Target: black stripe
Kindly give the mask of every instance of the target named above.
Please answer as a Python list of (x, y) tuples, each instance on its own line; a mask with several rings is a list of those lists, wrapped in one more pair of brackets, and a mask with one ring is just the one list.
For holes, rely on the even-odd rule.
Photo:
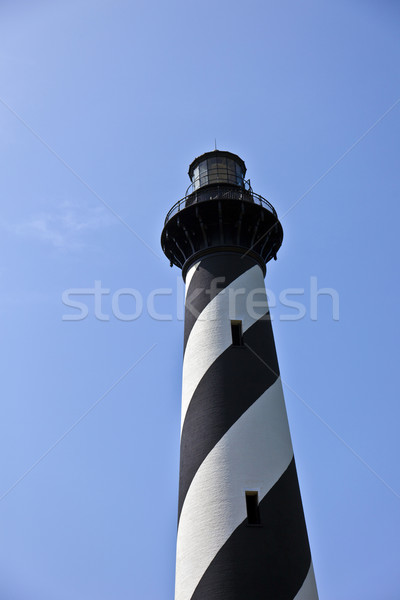
[[(180, 517), (182, 506), (193, 477), (203, 461), (215, 445), (248, 408), (274, 383), (279, 374), (279, 370), (269, 314), (256, 321), (244, 334), (243, 340), (250, 347), (231, 346), (217, 358), (204, 375), (197, 387), (190, 402), (182, 429), (180, 459), (180, 471), (178, 513)], [(256, 357), (255, 352), (263, 362)]]
[(219, 254), (203, 258), (191, 279), (186, 296), (185, 306), (184, 351), (191, 331), (199, 315), (213, 298), (243, 273), (257, 264), (255, 260), (247, 256), (243, 257), (237, 254)]
[(293, 600), (304, 582), (311, 564), (311, 558), (295, 464), (293, 459), (284, 474), (260, 503), (261, 526), (247, 526), (247, 519), (236, 529), (212, 561), (196, 588), (190, 600)]

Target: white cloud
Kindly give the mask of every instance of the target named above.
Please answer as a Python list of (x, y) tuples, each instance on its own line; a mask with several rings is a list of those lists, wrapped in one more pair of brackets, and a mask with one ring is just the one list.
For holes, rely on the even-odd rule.
[(74, 249), (85, 247), (89, 244), (88, 237), (90, 233), (109, 226), (115, 222), (115, 217), (102, 206), (90, 207), (68, 201), (59, 205), (56, 209), (44, 211), (31, 217), (23, 222), (11, 224), (3, 222), (3, 227), (17, 235), (41, 241), (50, 244), (54, 247), (62, 249)]

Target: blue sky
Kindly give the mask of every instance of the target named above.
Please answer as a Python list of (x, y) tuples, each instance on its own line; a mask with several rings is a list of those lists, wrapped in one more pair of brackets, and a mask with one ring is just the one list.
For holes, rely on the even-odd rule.
[[(107, 600), (112, 599), (169, 600), (173, 597), (177, 503), (182, 335), (180, 274), (161, 254), (159, 239), (166, 211), (183, 195), (188, 184), (187, 167), (193, 158), (217, 146), (239, 154), (245, 160), (254, 190), (274, 203), (286, 235), (277, 261), (269, 266), (265, 285), (277, 296), (286, 288), (303, 288), (306, 314), (302, 320), (287, 320), (295, 312), (279, 303), (273, 308), (274, 330), (317, 581), (321, 600), (397, 600), (400, 594), (399, 551), (400, 504), (398, 370), (398, 264), (400, 84), (399, 6), (391, 0), (283, 1), (147, 2), (110, 1), (32, 2), (18, 1), (0, 4), (0, 114), (1, 196), (0, 333), (2, 339), (0, 426), (0, 596), (7, 600)], [(93, 295), (84, 296), (89, 315), (80, 321), (62, 320), (79, 312), (61, 303), (64, 290), (94, 287), (96, 281), (110, 292), (101, 298), (103, 318), (96, 318)], [(317, 277), (318, 287), (334, 288), (340, 299), (339, 320), (333, 320), (330, 297), (319, 297), (317, 321), (310, 318), (310, 277)], [(119, 299), (122, 313), (142, 313), (128, 322), (113, 315), (112, 299), (123, 287), (136, 291)], [(170, 320), (153, 319), (145, 305), (153, 289), (173, 290), (154, 299), (157, 312), (171, 315)]]

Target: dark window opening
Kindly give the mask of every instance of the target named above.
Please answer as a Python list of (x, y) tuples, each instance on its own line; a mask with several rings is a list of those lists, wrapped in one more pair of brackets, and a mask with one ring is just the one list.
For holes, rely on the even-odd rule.
[(232, 340), (233, 345), (238, 346), (243, 346), (242, 322), (241, 320), (232, 320), (231, 322)]
[(260, 519), (260, 515), (258, 499), (258, 491), (245, 491), (246, 500), (247, 516), (247, 521), (249, 525), (258, 525), (261, 523)]

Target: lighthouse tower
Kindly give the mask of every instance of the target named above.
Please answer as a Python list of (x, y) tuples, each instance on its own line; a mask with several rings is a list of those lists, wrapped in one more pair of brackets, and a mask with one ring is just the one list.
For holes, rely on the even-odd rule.
[(242, 159), (230, 152), (215, 150), (196, 158), (189, 167), (191, 183), (184, 198), (175, 204), (167, 214), (161, 240), (163, 250), (172, 265), (180, 267), (186, 284), (179, 494), (175, 600), (314, 600), (318, 599), (277, 359), (264, 282), (267, 261), (275, 257), (283, 239), (283, 231), (275, 210), (271, 204), (252, 190), (250, 182), (245, 180), (246, 168)]

